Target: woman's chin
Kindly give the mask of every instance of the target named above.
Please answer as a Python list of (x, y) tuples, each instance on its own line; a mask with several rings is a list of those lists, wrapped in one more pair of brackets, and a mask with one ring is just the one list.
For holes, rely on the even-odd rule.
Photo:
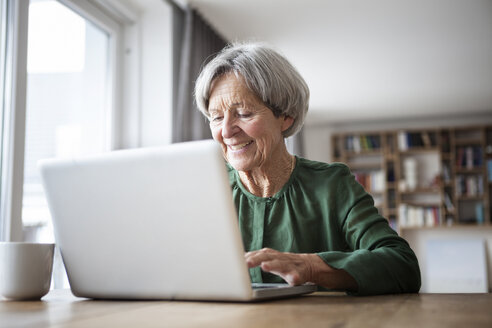
[(249, 161), (247, 162), (243, 160), (240, 160), (228, 157), (228, 162), (235, 170), (240, 171), (247, 171), (251, 170), (251, 164)]
[(248, 149), (242, 149), (238, 151), (229, 151), (226, 155), (227, 160), (231, 166), (233, 166), (236, 170), (240, 171), (244, 171), (249, 170), (251, 169), (252, 161), (251, 162), (252, 157), (247, 150)]

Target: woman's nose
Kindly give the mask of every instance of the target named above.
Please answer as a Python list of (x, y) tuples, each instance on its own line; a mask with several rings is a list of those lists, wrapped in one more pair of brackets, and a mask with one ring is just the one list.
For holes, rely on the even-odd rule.
[(222, 137), (225, 138), (229, 138), (233, 136), (237, 132), (238, 128), (236, 124), (236, 122), (235, 117), (228, 112), (224, 113), (224, 118), (222, 124)]

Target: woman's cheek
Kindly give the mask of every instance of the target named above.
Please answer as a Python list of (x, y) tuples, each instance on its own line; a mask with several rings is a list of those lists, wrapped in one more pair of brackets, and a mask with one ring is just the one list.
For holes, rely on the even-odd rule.
[(210, 127), (213, 139), (216, 141), (220, 142), (221, 140), (220, 135), (221, 137), (221, 133), (219, 128), (215, 127)]

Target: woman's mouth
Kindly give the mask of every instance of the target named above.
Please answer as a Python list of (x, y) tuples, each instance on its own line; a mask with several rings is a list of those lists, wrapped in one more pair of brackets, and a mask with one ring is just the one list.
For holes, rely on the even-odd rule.
[(228, 145), (228, 146), (232, 151), (236, 151), (240, 150), (253, 143), (253, 141), (249, 141), (249, 142), (233, 145)]

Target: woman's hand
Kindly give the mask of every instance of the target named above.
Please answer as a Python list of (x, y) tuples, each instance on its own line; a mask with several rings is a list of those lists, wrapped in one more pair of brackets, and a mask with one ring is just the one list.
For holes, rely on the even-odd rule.
[(289, 285), (299, 285), (308, 282), (313, 282), (313, 265), (311, 257), (307, 254), (282, 253), (272, 249), (264, 248), (263, 249), (246, 253), (245, 257), (249, 268), (260, 266), (263, 271), (269, 272), (277, 275), (283, 278)]
[(281, 252), (267, 248), (256, 251), (252, 251), (245, 254), (246, 261), (249, 268), (260, 266), (263, 271), (272, 273), (281, 277), (290, 285), (300, 285), (306, 283), (313, 283), (330, 289), (357, 290), (357, 284), (353, 277), (343, 270), (333, 268), (326, 264), (317, 254), (300, 254)]

